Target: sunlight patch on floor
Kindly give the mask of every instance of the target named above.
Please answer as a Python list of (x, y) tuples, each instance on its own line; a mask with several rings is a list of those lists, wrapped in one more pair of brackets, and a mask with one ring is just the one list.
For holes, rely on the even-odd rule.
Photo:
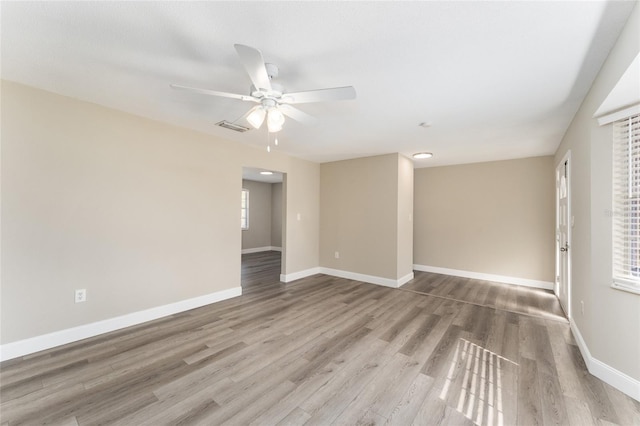
[[(459, 387), (458, 401), (456, 410), (479, 426), (488, 425), (504, 426), (501, 376), (504, 363), (518, 364), (489, 350), (462, 338), (458, 341), (445, 382), (439, 398), (445, 401), (450, 391), (455, 392), (452, 386)], [(463, 370), (465, 371), (460, 384), (459, 377)]]

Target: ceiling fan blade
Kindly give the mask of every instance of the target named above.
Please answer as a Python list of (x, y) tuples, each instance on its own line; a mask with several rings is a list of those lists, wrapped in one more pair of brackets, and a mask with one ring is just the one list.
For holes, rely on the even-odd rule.
[(284, 94), (279, 102), (286, 104), (292, 104), (307, 103), (329, 101), (348, 100), (356, 98), (356, 92), (353, 86), (349, 86), (345, 87), (331, 88), (299, 92), (289, 93)]
[(225, 92), (221, 92), (208, 89), (197, 88), (179, 85), (173, 84), (169, 86), (175, 89), (182, 90), (208, 95), (223, 97), (231, 98), (246, 101), (260, 102), (258, 99), (251, 96), (245, 95), (236, 94)]
[(268, 75), (263, 57), (260, 51), (252, 47), (239, 44), (235, 44), (234, 46), (255, 88), (270, 91), (272, 88), (270, 79)]
[(278, 108), (282, 113), (295, 120), (302, 123), (307, 124), (312, 124), (318, 121), (316, 118), (300, 110), (289, 105), (280, 105)]

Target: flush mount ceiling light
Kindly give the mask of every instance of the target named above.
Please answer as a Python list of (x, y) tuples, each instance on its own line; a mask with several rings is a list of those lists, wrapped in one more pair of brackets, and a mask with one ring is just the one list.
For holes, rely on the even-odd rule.
[(260, 174), (263, 175), (273, 175), (273, 172), (269, 171), (261, 171)]
[(425, 159), (432, 158), (433, 156), (433, 154), (429, 152), (421, 152), (413, 154), (413, 158), (418, 159)]

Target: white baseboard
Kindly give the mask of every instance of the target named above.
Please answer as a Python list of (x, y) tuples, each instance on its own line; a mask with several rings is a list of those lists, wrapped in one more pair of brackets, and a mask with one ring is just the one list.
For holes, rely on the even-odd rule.
[(368, 275), (322, 267), (317, 267), (289, 274), (280, 274), (280, 281), (287, 283), (293, 281), (317, 274), (322, 274), (359, 281), (395, 288), (398, 288), (409, 281), (414, 278), (414, 273), (412, 272), (397, 280)]
[(319, 267), (315, 267), (309, 269), (288, 274), (280, 274), (280, 281), (286, 283), (321, 273)]
[(320, 273), (333, 276), (360, 281), (393, 288), (398, 288), (413, 278), (413, 272), (397, 280), (375, 276), (346, 271), (323, 267), (320, 267)]
[(398, 287), (400, 287), (410, 281), (414, 278), (414, 273), (412, 270), (412, 272), (397, 280), (398, 282)]
[(258, 247), (254, 248), (244, 249), (241, 250), (241, 254), (246, 254), (262, 252), (269, 251), (277, 251), (281, 252), (282, 251), (282, 247), (270, 246), (267, 246), (263, 247)]
[(18, 341), (0, 345), (0, 362), (81, 340), (142, 323), (189, 310), (242, 295), (241, 287), (233, 288), (173, 303), (104, 320)]
[(571, 329), (588, 370), (591, 374), (631, 397), (640, 402), (640, 381), (633, 378), (615, 369), (592, 356), (575, 322), (570, 322)]
[(515, 277), (490, 274), (460, 270), (422, 265), (414, 264), (414, 270), (462, 277), (503, 283), (543, 289), (549, 290), (553, 290), (554, 286), (553, 282), (544, 281)]

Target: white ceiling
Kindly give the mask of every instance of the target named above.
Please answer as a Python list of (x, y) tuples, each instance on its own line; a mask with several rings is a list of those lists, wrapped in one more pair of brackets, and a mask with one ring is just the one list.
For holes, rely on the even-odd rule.
[[(213, 125), (220, 120), (234, 121), (253, 105), (238, 100), (205, 96), (169, 89), (170, 82), (248, 95), (250, 82), (233, 47), (236, 42), (261, 49), (265, 60), (280, 67), (279, 81), (289, 92), (352, 85), (357, 91), (357, 100), (303, 105), (298, 107), (319, 119), (315, 125), (302, 125), (287, 118), (276, 149), (301, 158), (322, 162), (396, 152), (408, 155), (420, 151), (433, 151), (434, 159), (416, 161), (416, 167), (552, 155), (636, 2), (571, 1), (567, 2), (320, 2), (3, 2), (1, 6), (1, 77), (6, 79), (244, 143), (266, 147), (266, 129), (237, 133)], [(422, 122), (432, 123), (427, 129), (417, 125)]]
[[(283, 182), (283, 174), (280, 172), (257, 168), (243, 167), (243, 179), (261, 182), (270, 183), (279, 183)], [(264, 175), (260, 172), (271, 172), (271, 175)]]

